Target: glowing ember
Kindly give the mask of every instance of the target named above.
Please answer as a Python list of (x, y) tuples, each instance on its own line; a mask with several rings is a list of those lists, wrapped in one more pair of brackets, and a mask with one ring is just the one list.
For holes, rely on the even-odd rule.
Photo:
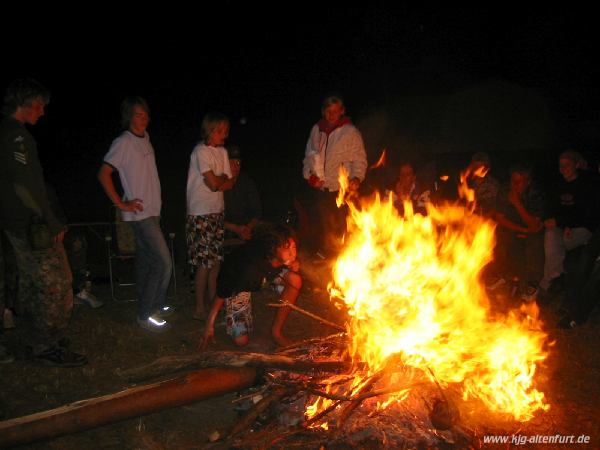
[[(547, 335), (541, 331), (536, 304), (525, 305), (505, 316), (492, 314), (486, 292), (479, 279), (481, 269), (491, 260), (494, 246), (494, 223), (472, 213), (472, 208), (455, 205), (429, 207), (427, 217), (414, 214), (410, 202), (405, 205), (405, 217), (399, 216), (390, 198), (383, 201), (378, 196), (368, 205), (349, 205), (348, 232), (343, 250), (334, 267), (334, 281), (330, 289), (332, 296), (343, 300), (349, 312), (348, 334), (352, 344), (349, 350), (356, 367), (355, 384), (343, 395), (355, 395), (378, 372), (392, 373), (397, 366), (411, 366), (425, 380), (433, 374), (442, 386), (454, 383), (460, 385), (464, 400), (478, 397), (490, 410), (512, 414), (517, 421), (531, 420), (535, 411), (550, 408), (544, 401), (544, 394), (535, 389), (533, 381), (537, 363), (547, 358), (543, 348)], [(306, 411), (309, 419), (328, 407), (333, 401), (320, 398)], [(470, 204), (473, 198), (464, 181), (468, 174), (463, 174), (463, 185), (460, 190)], [(391, 400), (400, 401), (407, 396), (407, 392), (398, 392)], [(391, 402), (389, 397), (380, 399), (379, 408), (384, 408)], [(388, 379), (393, 383), (398, 381), (392, 376)]]

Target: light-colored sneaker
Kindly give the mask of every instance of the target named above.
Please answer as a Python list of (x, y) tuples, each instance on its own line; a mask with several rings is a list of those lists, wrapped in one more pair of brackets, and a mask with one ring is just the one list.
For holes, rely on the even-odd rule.
[(171, 328), (170, 324), (156, 315), (153, 315), (145, 319), (137, 318), (137, 322), (139, 326), (147, 330), (158, 333), (161, 333)]
[(86, 304), (92, 308), (95, 309), (102, 307), (104, 303), (96, 298), (92, 293), (85, 289), (82, 289), (74, 298), (74, 304)]
[(160, 308), (156, 311), (154, 315), (163, 318), (171, 316), (174, 312), (174, 308), (169, 305), (167, 305)]

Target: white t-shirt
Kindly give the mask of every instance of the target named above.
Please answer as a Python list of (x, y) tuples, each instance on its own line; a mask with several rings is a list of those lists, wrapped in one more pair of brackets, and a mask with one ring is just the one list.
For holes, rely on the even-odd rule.
[(125, 131), (114, 140), (108, 152), (104, 157), (104, 161), (115, 168), (118, 172), (124, 191), (123, 201), (139, 199), (143, 202), (143, 211), (135, 212), (121, 211), (123, 221), (137, 221), (156, 216), (160, 216), (161, 206), (161, 189), (155, 159), (155, 154), (147, 132), (143, 137), (138, 137), (129, 131)]
[(217, 176), (225, 175), (232, 177), (227, 151), (224, 147), (213, 147), (200, 142), (194, 149), (191, 155), (187, 183), (187, 215), (198, 216), (224, 212), (224, 199), (222, 190), (214, 192), (205, 184), (203, 173), (211, 171)]

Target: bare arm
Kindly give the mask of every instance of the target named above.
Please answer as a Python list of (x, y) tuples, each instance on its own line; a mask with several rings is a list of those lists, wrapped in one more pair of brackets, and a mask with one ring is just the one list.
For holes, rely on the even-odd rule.
[(113, 167), (107, 163), (103, 163), (98, 173), (97, 177), (105, 192), (114, 205), (123, 211), (137, 212), (143, 210), (143, 205), (141, 199), (135, 199), (123, 202), (119, 196), (116, 190), (111, 176), (114, 171)]
[(520, 233), (528, 233), (528, 228), (519, 225), (509, 220), (501, 213), (494, 211), (493, 216), (497, 223), (506, 228), (513, 231)]
[(238, 235), (241, 239), (246, 240), (250, 240), (252, 235), (252, 228), (249, 227), (249, 225), (240, 225), (233, 223), (225, 221), (224, 224), (225, 229), (234, 233)]
[(235, 178), (230, 178), (223, 174), (219, 176), (215, 175), (211, 170), (203, 173), (204, 181), (206, 185), (211, 191), (215, 192), (220, 191), (224, 191), (232, 188), (235, 183)]
[(511, 191), (509, 194), (509, 201), (513, 204), (522, 220), (527, 224), (527, 228), (528, 232), (536, 232), (540, 230), (543, 226), (540, 218), (535, 216), (528, 211), (524, 206), (519, 195)]

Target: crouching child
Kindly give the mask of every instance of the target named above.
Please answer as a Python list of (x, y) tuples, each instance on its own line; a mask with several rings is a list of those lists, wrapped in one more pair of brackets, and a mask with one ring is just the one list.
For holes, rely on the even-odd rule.
[[(221, 308), (225, 305), (226, 329), (236, 345), (245, 346), (249, 341), (249, 335), (253, 328), (253, 320), (251, 308), (251, 292), (259, 291), (264, 280), (274, 282), (283, 302), (295, 304), (299, 294), (302, 283), (297, 259), (296, 240), (291, 230), (281, 225), (264, 224), (256, 227), (251, 240), (226, 257), (217, 280), (217, 293), (209, 314), (204, 334), (200, 344), (200, 349), (206, 349), (210, 342), (215, 342), (214, 333), (215, 320)], [(282, 307), (277, 310), (271, 329), (272, 337), (279, 346), (289, 345), (290, 341), (282, 334), (283, 326), (290, 312), (290, 307)]]

